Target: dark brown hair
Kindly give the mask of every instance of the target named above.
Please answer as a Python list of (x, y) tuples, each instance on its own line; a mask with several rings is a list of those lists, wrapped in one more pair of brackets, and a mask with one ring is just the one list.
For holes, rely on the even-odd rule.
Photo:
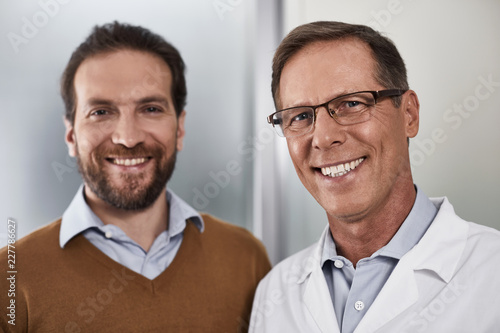
[(74, 86), (74, 80), (77, 70), (83, 61), (88, 58), (100, 54), (121, 50), (128, 49), (147, 52), (162, 58), (169, 67), (172, 74), (172, 79), (171, 94), (176, 112), (178, 117), (185, 106), (187, 93), (184, 73), (185, 69), (185, 65), (177, 49), (169, 43), (162, 37), (142, 27), (119, 23), (116, 21), (100, 26), (95, 26), (90, 34), (86, 39), (73, 53), (63, 73), (61, 80), (61, 95), (65, 105), (65, 116), (67, 120), (74, 124), (76, 106)]
[[(291, 31), (283, 40), (276, 51), (273, 59), (272, 72), (272, 82), (271, 86), (273, 98), (276, 108), (280, 108), (279, 91), (280, 80), (283, 68), (293, 55), (306, 46), (315, 42), (340, 40), (342, 39), (355, 38), (364, 42), (370, 47), (376, 64), (375, 73), (375, 79), (387, 89), (396, 88), (404, 90), (409, 89), (407, 79), (405, 64), (396, 47), (392, 41), (371, 28), (363, 25), (358, 25), (329, 21), (319, 21), (302, 25)], [(393, 98), (394, 105), (398, 106), (401, 100), (401, 96)]]

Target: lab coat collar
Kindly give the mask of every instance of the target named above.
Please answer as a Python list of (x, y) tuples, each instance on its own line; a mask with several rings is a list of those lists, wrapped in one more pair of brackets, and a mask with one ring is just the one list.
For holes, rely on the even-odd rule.
[[(465, 247), (468, 230), (468, 224), (456, 215), (452, 206), (445, 197), (430, 199), (439, 211), (431, 225), (418, 244), (403, 256), (374, 302), (357, 327), (355, 332), (370, 332), (379, 328), (411, 306), (418, 300), (418, 289), (415, 278), (415, 271), (422, 270), (430, 270), (434, 272), (446, 283), (450, 281), (454, 274)], [(321, 330), (339, 332), (338, 326), (324, 276), (321, 269), (321, 256), (324, 242), (329, 230), (327, 225), (318, 242), (309, 256), (305, 257), (300, 266), (301, 271), (298, 272), (297, 284), (306, 284), (304, 298), (305, 304)], [(394, 295), (399, 295), (396, 302)]]
[(421, 240), (408, 254), (407, 261), (413, 261), (415, 271), (420, 270), (430, 270), (436, 273), (444, 282), (448, 283), (453, 276), (466, 245), (468, 231), (469, 227), (467, 223), (456, 215), (453, 207), (445, 196), (440, 198), (431, 198), (432, 202), (439, 210), (433, 222), (426, 233)]
[(454, 214), (453, 208), (446, 198), (430, 198), (433, 203), (439, 211), (431, 225), (418, 244), (413, 247), (407, 254), (402, 257), (377, 297), (357, 327), (355, 332), (374, 332), (417, 302), (419, 295), (415, 274), (420, 270), (429, 270), (435, 272), (438, 277), (448, 284), (455, 273), (459, 261), (465, 248), (469, 225)]
[(321, 266), (321, 256), (324, 242), (329, 232), (328, 226), (324, 231), (319, 241), (316, 245), (310, 256), (305, 257), (301, 264), (302, 271), (297, 281), (298, 284), (304, 284), (304, 303), (312, 317), (320, 329), (321, 332), (340, 333), (340, 331), (336, 317), (335, 312), (326, 281)]
[[(438, 212), (432, 224), (422, 238), (419, 243), (404, 256), (410, 258), (413, 262), (413, 270), (430, 270), (438, 274), (443, 281), (449, 282), (454, 273), (459, 260), (465, 247), (468, 229), (468, 225), (456, 215), (452, 205), (451, 205), (446, 197), (440, 197), (438, 198), (430, 198), (431, 202), (436, 206)], [(306, 259), (301, 267), (302, 271), (299, 275), (298, 284), (304, 283), (316, 266), (321, 266), (321, 257), (324, 243), (329, 231), (329, 226), (327, 225), (315, 247), (312, 255)]]
[(298, 273), (299, 278), (297, 280), (297, 284), (303, 284), (313, 271), (314, 269), (319, 267), (321, 271), (321, 261), (322, 253), (326, 237), (329, 235), (329, 225), (327, 225), (322, 234), (311, 255), (305, 258), (305, 259), (301, 266), (302, 271)]

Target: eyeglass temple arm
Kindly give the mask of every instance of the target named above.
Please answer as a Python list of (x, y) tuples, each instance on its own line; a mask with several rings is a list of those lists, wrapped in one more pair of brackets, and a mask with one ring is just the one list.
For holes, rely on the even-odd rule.
[(279, 119), (272, 119), (273, 117), (273, 115), (269, 116), (267, 118), (268, 123), (274, 125), (272, 126), (281, 124), (281, 120)]
[(394, 89), (387, 89), (389, 90), (376, 91), (376, 96), (375, 96), (377, 99), (382, 97), (393, 96), (399, 96), (405, 93), (408, 90)]

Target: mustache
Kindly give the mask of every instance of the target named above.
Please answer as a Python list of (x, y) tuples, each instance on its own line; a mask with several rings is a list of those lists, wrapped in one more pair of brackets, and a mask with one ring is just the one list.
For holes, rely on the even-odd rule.
[(116, 145), (112, 147), (98, 147), (94, 152), (95, 157), (99, 159), (110, 158), (126, 158), (145, 157), (149, 157), (158, 158), (162, 156), (163, 150), (158, 146), (152, 146), (148, 147), (141, 143), (131, 148), (120, 145)]

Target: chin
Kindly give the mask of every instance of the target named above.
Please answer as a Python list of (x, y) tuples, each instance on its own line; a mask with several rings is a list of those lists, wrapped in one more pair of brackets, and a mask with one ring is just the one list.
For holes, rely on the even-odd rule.
[(348, 222), (355, 222), (361, 220), (365, 216), (368, 209), (364, 207), (366, 206), (358, 202), (354, 203), (347, 203), (338, 203), (330, 204), (326, 207), (322, 205), (327, 213), (328, 217), (336, 220)]

